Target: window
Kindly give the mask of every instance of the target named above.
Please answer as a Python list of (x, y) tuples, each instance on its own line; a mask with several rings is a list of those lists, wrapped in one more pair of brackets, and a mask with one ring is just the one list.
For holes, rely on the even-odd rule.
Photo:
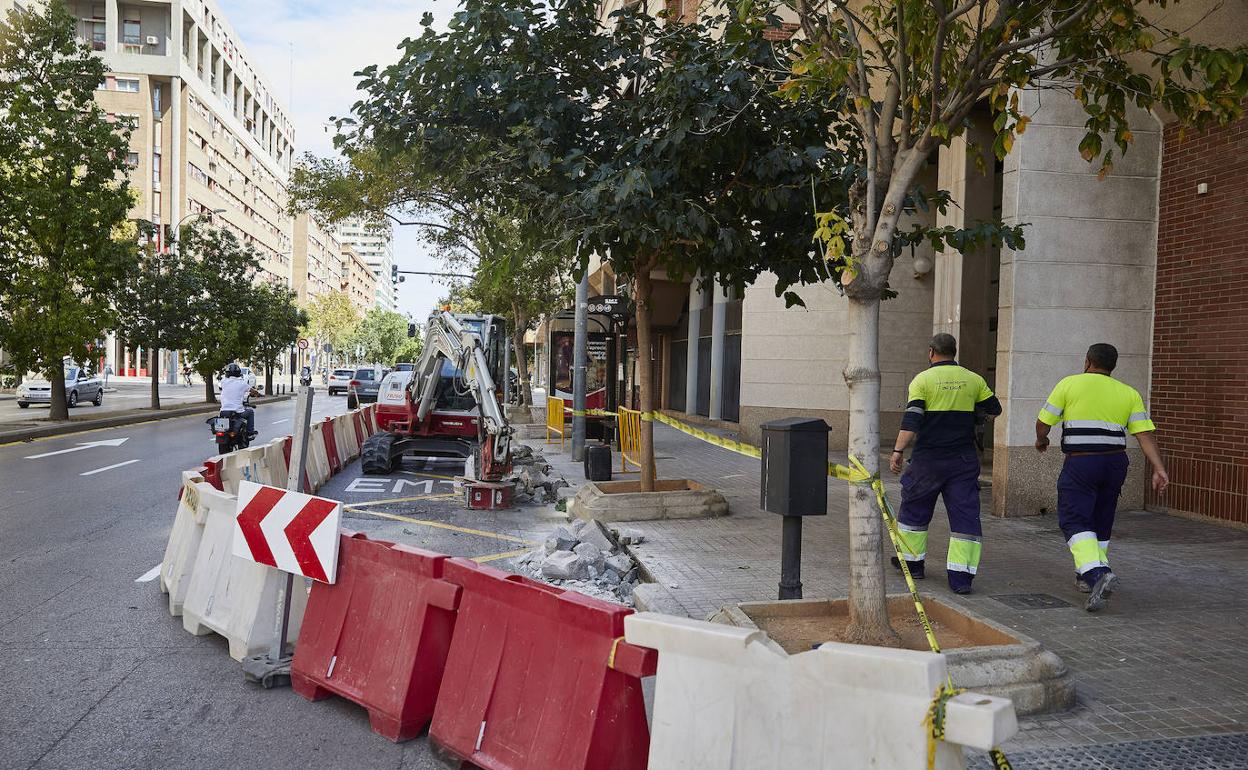
[(105, 21), (88, 21), (88, 25), (91, 36), (92, 48), (97, 51), (103, 51), (106, 47), (106, 30)]
[(155, 224), (160, 224), (161, 222), (162, 197), (160, 192), (153, 192), (152, 197), (152, 207), (153, 211), (152, 216), (152, 222)]
[(158, 186), (161, 182), (161, 157), (160, 153), (153, 153), (152, 160), (153, 158), (152, 179), (154, 184)]
[(136, 152), (128, 152), (126, 158), (126, 163), (128, 167), (132, 169), (137, 168), (139, 161), (139, 154)]
[(138, 79), (129, 79), (117, 78), (115, 82), (118, 91), (136, 93), (140, 92), (140, 83)]
[(123, 36), (122, 43), (128, 45), (141, 45), (141, 26), (139, 20), (123, 20)]

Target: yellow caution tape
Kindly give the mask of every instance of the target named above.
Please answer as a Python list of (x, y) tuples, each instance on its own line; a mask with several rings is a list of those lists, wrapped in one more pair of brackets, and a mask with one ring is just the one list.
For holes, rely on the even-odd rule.
[[(937, 653), (941, 652), (934, 630), (922, 603), (916, 584), (902, 553), (906, 549), (900, 535), (896, 518), (887, 497), (883, 482), (879, 475), (871, 473), (857, 457), (850, 455), (851, 468), (829, 462), (827, 472), (829, 476), (855, 484), (869, 484), (873, 491), (915, 608), (931, 651)], [(760, 447), (719, 436), (683, 423), (659, 412), (642, 412), (642, 421), (656, 421), (711, 444), (750, 457), (761, 458), (762, 454)], [(953, 687), (950, 677), (937, 693), (927, 720), (929, 727), (928, 764), (929, 770), (935, 765), (935, 740), (943, 740), (945, 703), (948, 699), (961, 692)], [(996, 770), (1013, 770), (1001, 749), (994, 748), (988, 753)], [(611, 660), (615, 659), (613, 646)]]
[(615, 668), (615, 661), (618, 648), (621, 642), (625, 641), (625, 637), (621, 636), (614, 639), (612, 645), (609, 655), (608, 662), (608, 668), (613, 669)]

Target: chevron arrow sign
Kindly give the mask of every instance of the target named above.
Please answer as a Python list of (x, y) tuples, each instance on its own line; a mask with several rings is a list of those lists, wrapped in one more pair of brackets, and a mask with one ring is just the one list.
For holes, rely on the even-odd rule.
[(232, 552), (235, 556), (329, 584), (335, 583), (342, 507), (340, 502), (246, 481), (240, 481)]

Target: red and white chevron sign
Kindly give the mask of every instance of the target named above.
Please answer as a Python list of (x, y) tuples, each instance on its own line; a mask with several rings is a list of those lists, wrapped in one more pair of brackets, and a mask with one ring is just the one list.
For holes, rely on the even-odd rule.
[(233, 551), (235, 556), (330, 584), (335, 582), (338, 557), (339, 533), (342, 506), (340, 502), (240, 480)]

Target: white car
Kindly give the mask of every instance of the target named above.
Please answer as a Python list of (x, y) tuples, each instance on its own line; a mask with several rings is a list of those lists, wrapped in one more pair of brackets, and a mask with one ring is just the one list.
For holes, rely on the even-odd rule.
[(355, 372), (354, 368), (340, 368), (332, 370), (327, 381), (327, 387), (329, 395), (335, 395), (339, 393), (346, 393), (348, 389)]
[[(241, 367), (243, 379), (245, 380), (250, 387), (256, 387), (257, 379), (255, 373), (248, 367)], [(217, 392), (220, 392), (223, 378), (223, 375), (218, 375), (215, 385)]]

